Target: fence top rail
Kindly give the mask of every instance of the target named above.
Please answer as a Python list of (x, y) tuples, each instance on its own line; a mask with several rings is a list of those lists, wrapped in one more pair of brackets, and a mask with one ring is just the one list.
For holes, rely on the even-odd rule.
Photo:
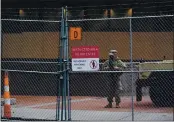
[(54, 23), (58, 23), (62, 21), (50, 20), (32, 20), (28, 19), (30, 20), (24, 19), (0, 19), (3, 21), (17, 21), (22, 22), (20, 21), (27, 22), (45, 22)]
[(106, 20), (114, 20), (127, 19), (137, 19), (150, 18), (155, 18), (168, 17), (173, 17), (174, 15), (162, 15), (158, 16), (143, 16), (129, 17), (122, 17), (108, 18), (103, 18), (89, 19), (78, 19), (74, 20), (73, 19), (71, 20), (67, 20), (69, 21), (73, 21), (71, 22), (76, 21), (89, 21), (93, 20), (97, 21)]
[[(174, 17), (174, 15), (160, 15), (156, 16), (143, 16), (129, 17), (122, 17), (108, 18), (103, 18), (89, 19), (91, 18), (87, 19), (74, 19), (66, 20), (70, 22), (79, 21), (90, 21), (94, 20), (95, 21), (108, 20), (112, 20), (127, 19), (139, 19), (143, 18), (141, 19), (146, 18), (154, 18), (169, 17)], [(32, 22), (43, 22), (58, 23), (62, 21), (50, 20), (34, 20), (20, 19), (0, 19), (3, 21), (17, 21)]]

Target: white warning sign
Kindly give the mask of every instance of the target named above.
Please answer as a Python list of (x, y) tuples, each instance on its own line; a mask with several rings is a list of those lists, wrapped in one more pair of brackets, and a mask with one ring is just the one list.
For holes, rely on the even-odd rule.
[(75, 71), (98, 71), (99, 69), (99, 48), (96, 46), (82, 46), (80, 47), (73, 47), (72, 50), (72, 70)]

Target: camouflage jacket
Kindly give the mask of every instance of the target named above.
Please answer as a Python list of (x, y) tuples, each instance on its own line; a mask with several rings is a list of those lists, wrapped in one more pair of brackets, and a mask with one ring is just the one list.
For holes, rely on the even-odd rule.
[(122, 70), (125, 68), (126, 68), (126, 64), (119, 59), (118, 59), (114, 61), (108, 60), (105, 61), (102, 67), (102, 70), (114, 70), (114, 67), (119, 67), (121, 71)]

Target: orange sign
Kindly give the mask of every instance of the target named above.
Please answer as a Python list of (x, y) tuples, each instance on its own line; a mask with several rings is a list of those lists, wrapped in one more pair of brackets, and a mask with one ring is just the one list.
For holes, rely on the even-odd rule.
[(70, 27), (70, 31), (69, 35), (70, 33), (69, 37), (70, 41), (78, 40), (82, 40), (82, 29), (79, 27)]

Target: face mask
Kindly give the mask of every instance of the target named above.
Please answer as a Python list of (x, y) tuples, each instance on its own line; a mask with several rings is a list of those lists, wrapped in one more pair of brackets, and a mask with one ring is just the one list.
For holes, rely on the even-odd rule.
[(109, 56), (112, 61), (114, 58), (114, 56)]

